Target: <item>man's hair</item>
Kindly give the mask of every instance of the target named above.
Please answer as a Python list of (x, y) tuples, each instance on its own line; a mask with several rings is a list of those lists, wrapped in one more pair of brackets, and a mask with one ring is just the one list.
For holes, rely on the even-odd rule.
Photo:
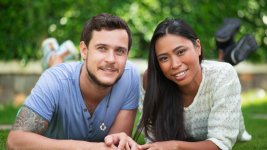
[(105, 13), (101, 13), (93, 17), (85, 23), (82, 34), (81, 35), (80, 41), (84, 41), (86, 45), (89, 45), (89, 43), (92, 38), (92, 33), (94, 30), (97, 31), (101, 31), (102, 29), (106, 30), (125, 29), (128, 35), (128, 50), (130, 50), (132, 43), (132, 39), (131, 32), (128, 26), (125, 21), (118, 17), (110, 14)]

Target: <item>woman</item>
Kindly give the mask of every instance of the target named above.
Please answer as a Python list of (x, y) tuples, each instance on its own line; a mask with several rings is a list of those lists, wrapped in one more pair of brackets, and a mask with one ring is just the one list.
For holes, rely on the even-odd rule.
[(144, 100), (142, 117), (137, 132), (136, 139), (143, 131), (147, 139), (154, 143), (142, 145), (142, 149), (230, 149), (232, 148), (238, 138), (245, 132), (240, 103), (240, 95), (241, 89), (239, 80), (236, 71), (229, 63), (202, 60), (202, 50), (200, 40), (191, 28), (183, 20), (170, 19), (166, 19), (158, 25), (154, 32), (151, 42), (148, 62), (147, 79), (147, 86)]

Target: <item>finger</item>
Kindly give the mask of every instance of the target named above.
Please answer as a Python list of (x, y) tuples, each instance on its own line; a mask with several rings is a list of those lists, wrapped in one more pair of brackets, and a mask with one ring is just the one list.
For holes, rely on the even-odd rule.
[(129, 144), (130, 143), (126, 143), (126, 150), (131, 150)]
[(152, 144), (147, 144), (139, 146), (142, 148), (140, 149), (147, 149), (152, 147)]
[(118, 146), (118, 150), (122, 150), (125, 146), (128, 141), (127, 142), (127, 138), (128, 136), (126, 134), (122, 133), (120, 133), (119, 142)]
[(106, 136), (104, 140), (106, 145), (109, 146), (111, 146), (113, 143), (113, 136), (111, 135), (107, 135), (109, 136)]
[(131, 150), (142, 149), (139, 147), (138, 149), (138, 144), (133, 140), (131, 140), (133, 139), (129, 137), (128, 140), (128, 144), (131, 148)]
[(116, 146), (112, 144), (111, 147), (112, 150), (117, 150), (117, 147)]

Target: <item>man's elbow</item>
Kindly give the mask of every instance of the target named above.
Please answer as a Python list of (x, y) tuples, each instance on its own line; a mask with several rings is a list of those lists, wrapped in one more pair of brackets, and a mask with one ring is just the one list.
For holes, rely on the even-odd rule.
[[(6, 147), (8, 150), (12, 150), (19, 149), (19, 146), (17, 146), (17, 142), (16, 141), (19, 137), (15, 135), (17, 135), (16, 132), (18, 131), (10, 131), (10, 133), (8, 135), (6, 143)], [(21, 138), (23, 138), (22, 136)]]

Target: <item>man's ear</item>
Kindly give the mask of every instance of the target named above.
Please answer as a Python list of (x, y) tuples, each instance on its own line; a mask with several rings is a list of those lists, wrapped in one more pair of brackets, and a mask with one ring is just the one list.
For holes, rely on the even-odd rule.
[(88, 50), (86, 45), (84, 41), (81, 41), (79, 46), (80, 48), (80, 52), (82, 60), (85, 60), (87, 56), (87, 52)]

